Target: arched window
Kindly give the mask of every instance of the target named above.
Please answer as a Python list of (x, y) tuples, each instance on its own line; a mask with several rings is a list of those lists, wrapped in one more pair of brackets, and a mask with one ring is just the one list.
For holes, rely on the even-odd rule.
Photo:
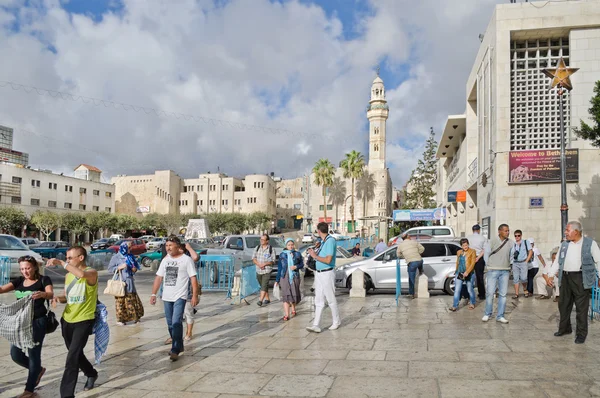
[(374, 127), (374, 134), (377, 135), (379, 134), (379, 127)]

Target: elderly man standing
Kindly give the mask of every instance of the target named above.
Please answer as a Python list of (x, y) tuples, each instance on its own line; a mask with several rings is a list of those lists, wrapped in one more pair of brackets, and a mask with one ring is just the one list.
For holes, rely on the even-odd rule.
[(591, 289), (595, 282), (600, 261), (600, 249), (595, 241), (590, 238), (582, 236), (582, 224), (576, 221), (572, 221), (567, 224), (565, 233), (566, 239), (561, 245), (558, 257), (559, 266), (558, 279), (560, 294), (559, 304), (560, 320), (558, 331), (553, 334), (557, 337), (572, 333), (571, 316), (573, 304), (576, 308), (576, 344), (584, 344), (588, 331), (588, 314)]
[(403, 240), (397, 247), (397, 254), (398, 258), (404, 258), (407, 264), (409, 279), (409, 298), (414, 298), (414, 287), (417, 269), (421, 272), (423, 272), (423, 261), (421, 255), (424, 251), (424, 247), (416, 241), (411, 240), (406, 233), (401, 236)]
[(490, 245), (486, 246), (485, 260), (488, 270), (486, 278), (486, 301), (485, 312), (482, 321), (487, 322), (491, 316), (493, 311), (493, 304), (496, 288), (498, 288), (497, 322), (505, 324), (509, 321), (504, 317), (504, 313), (506, 305), (506, 296), (508, 287), (510, 272), (510, 258), (512, 249), (514, 244), (509, 238), (510, 231), (508, 224), (501, 224), (498, 228), (498, 236), (491, 239)]
[(478, 292), (478, 296), (480, 300), (484, 300), (486, 296), (484, 273), (485, 269), (484, 248), (488, 240), (480, 234), (481, 227), (478, 223), (472, 227), (472, 234), (467, 237), (470, 247), (474, 249), (476, 254), (475, 274), (476, 276), (476, 284)]

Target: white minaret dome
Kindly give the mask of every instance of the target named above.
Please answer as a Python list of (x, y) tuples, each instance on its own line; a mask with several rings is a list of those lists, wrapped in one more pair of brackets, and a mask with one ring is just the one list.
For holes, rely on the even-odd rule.
[(381, 76), (377, 75), (373, 82), (373, 86), (374, 85), (377, 83), (381, 83), (383, 86), (383, 80), (379, 77)]

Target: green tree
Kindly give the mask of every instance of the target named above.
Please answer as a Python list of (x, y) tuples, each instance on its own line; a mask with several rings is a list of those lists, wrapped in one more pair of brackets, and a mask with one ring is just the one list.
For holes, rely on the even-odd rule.
[(61, 226), (62, 221), (60, 216), (56, 213), (49, 211), (36, 211), (31, 217), (31, 221), (45, 237), (45, 240), (48, 241), (50, 234), (55, 230)]
[(375, 199), (375, 191), (377, 184), (373, 174), (366, 170), (361, 177), (357, 179), (356, 183), (357, 199), (362, 200), (363, 206), (363, 219), (367, 214), (367, 203)]
[(434, 188), (437, 180), (436, 165), (437, 162), (436, 155), (438, 145), (435, 139), (435, 135), (431, 127), (430, 135), (426, 142), (425, 149), (421, 159), (419, 159), (416, 169), (414, 169), (407, 185), (411, 188), (405, 192), (406, 202), (406, 208), (411, 209), (424, 209), (436, 207), (435, 194)]
[(240, 234), (244, 232), (247, 228), (247, 215), (240, 213), (225, 213), (225, 223), (227, 231), (233, 234)]
[(15, 207), (8, 207), (2, 206), (0, 209), (0, 230), (4, 233), (14, 234), (18, 229), (20, 231), (22, 227), (28, 223), (28, 218), (25, 212)]
[(600, 81), (596, 81), (593, 91), (595, 94), (590, 101), (591, 106), (588, 110), (592, 124), (591, 126), (581, 120), (579, 128), (574, 128), (574, 131), (577, 136), (586, 140), (590, 140), (593, 146), (600, 147)]
[(335, 206), (335, 216), (336, 228), (338, 223), (338, 212), (339, 206), (344, 204), (345, 202), (347, 191), (346, 187), (346, 183), (339, 177), (334, 177), (332, 184), (329, 191), (330, 197), (330, 201), (333, 206)]
[(108, 229), (112, 231), (116, 231), (117, 227), (115, 222), (115, 218), (111, 217), (111, 213), (105, 212), (93, 212), (86, 214), (86, 219), (87, 229), (92, 235), (92, 241), (96, 237), (98, 232), (104, 229)]
[(162, 224), (161, 215), (156, 213), (150, 213), (143, 217), (140, 221), (140, 228), (147, 231), (151, 231), (153, 235), (157, 236), (156, 235)]
[(252, 213), (248, 215), (247, 220), (247, 224), (248, 230), (252, 230), (255, 234), (258, 229), (258, 233), (261, 233), (267, 229), (267, 224), (271, 221), (271, 217), (267, 214), (263, 212), (258, 211)]
[(214, 213), (208, 213), (200, 216), (197, 218), (201, 218), (205, 219), (211, 234), (221, 234), (227, 232), (226, 217), (224, 214), (220, 213), (212, 212)]
[(82, 214), (78, 213), (68, 213), (63, 215), (62, 220), (62, 225), (75, 235), (75, 242), (78, 243), (81, 234), (82, 234), (88, 230), (88, 226), (86, 220), (86, 216)]
[(322, 159), (318, 160), (312, 170), (315, 176), (315, 184), (322, 187), (323, 200), (324, 210), (324, 218), (327, 222), (327, 188), (333, 184), (333, 178), (335, 174), (335, 169), (333, 164), (327, 159)]
[(121, 214), (117, 215), (113, 215), (116, 219), (116, 231), (121, 234), (125, 234), (129, 231), (137, 229), (139, 224), (137, 218), (133, 216), (125, 214)]
[(365, 167), (365, 157), (359, 152), (354, 150), (344, 156), (346, 157), (340, 162), (340, 166), (343, 170), (343, 174), (344, 178), (351, 178), (351, 205), (350, 210), (352, 226), (352, 230), (356, 231), (355, 220), (355, 205), (354, 200), (355, 184), (355, 180), (359, 178), (363, 175)]
[[(181, 215), (177, 214), (163, 214), (160, 219), (161, 223), (160, 227), (166, 231), (167, 235), (178, 234), (183, 225), (183, 220)], [(187, 221), (186, 224), (187, 226)]]

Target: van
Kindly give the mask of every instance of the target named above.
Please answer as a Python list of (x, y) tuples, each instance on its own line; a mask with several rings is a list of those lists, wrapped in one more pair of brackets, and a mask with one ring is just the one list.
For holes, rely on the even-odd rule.
[(124, 236), (120, 234), (114, 234), (110, 236), (109, 239), (121, 240), (124, 239)]

